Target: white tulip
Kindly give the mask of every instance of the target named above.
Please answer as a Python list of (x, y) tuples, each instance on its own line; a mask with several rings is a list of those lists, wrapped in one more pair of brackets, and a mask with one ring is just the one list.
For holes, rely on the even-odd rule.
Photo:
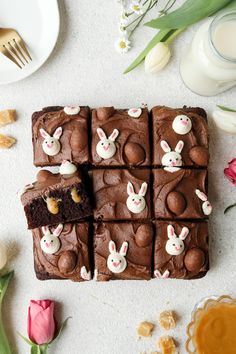
[(232, 112), (219, 109), (220, 110), (215, 110), (212, 115), (214, 121), (218, 128), (219, 128), (228, 133), (235, 134), (236, 134), (236, 112)]
[(170, 59), (171, 55), (171, 53), (169, 47), (166, 43), (162, 42), (160, 42), (155, 45), (147, 55), (145, 59), (145, 72), (148, 73), (155, 73), (161, 70), (166, 66)]
[(4, 244), (0, 242), (0, 270), (3, 269), (7, 262), (7, 250)]

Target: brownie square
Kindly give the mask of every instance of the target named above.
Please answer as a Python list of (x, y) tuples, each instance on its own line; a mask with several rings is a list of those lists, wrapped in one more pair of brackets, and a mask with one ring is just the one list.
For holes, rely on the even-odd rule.
[(49, 228), (45, 227), (32, 230), (33, 239), (34, 261), (34, 265), (37, 278), (41, 280), (54, 279), (68, 279), (79, 282), (86, 280), (91, 280), (91, 270), (89, 256), (89, 223), (68, 223), (60, 226), (63, 228), (57, 232), (58, 226)]
[(159, 221), (155, 223), (156, 229), (154, 252), (154, 277), (159, 278), (166, 278), (189, 279), (200, 278), (204, 276), (209, 269), (208, 240), (208, 226), (207, 222), (201, 221), (201, 222), (167, 221)]
[[(151, 112), (152, 116), (153, 138), (153, 164), (157, 166), (175, 166), (175, 164), (184, 166), (205, 167), (208, 165), (209, 159), (209, 153), (208, 148), (209, 140), (207, 120), (206, 112), (200, 108), (188, 108), (186, 107), (175, 109), (163, 106), (158, 106), (153, 108)], [(163, 142), (168, 144), (163, 146)], [(168, 151), (172, 151), (169, 154)]]
[(146, 169), (130, 169), (132, 170), (120, 169), (116, 170), (112, 169), (99, 169), (92, 172), (94, 199), (95, 208), (94, 209), (94, 215), (95, 219), (108, 221), (107, 220), (115, 221), (113, 220), (140, 220), (149, 219), (151, 215), (150, 188), (150, 171)]
[(132, 109), (130, 110), (114, 109), (114, 107), (104, 107), (102, 108), (94, 109), (92, 112), (92, 163), (96, 166), (146, 166), (150, 165), (149, 129), (149, 120), (148, 111), (146, 108)]
[(131, 223), (99, 223), (94, 225), (94, 250), (95, 272), (96, 280), (101, 281), (105, 281), (118, 279), (129, 280), (149, 280), (151, 276), (152, 255), (153, 243), (153, 230), (151, 224)]
[(38, 112), (33, 113), (32, 118), (32, 136), (34, 156), (34, 166), (50, 166), (59, 165), (64, 160), (68, 160), (80, 164), (85, 164), (89, 162), (88, 128), (89, 120), (89, 107), (61, 107), (47, 107)]
[(29, 229), (37, 228), (46, 225), (53, 225), (70, 221), (79, 220), (92, 215), (92, 210), (88, 190), (82, 178), (81, 172), (77, 171), (71, 174), (63, 175), (59, 174), (54, 174), (46, 170), (40, 170), (37, 175), (37, 181), (30, 185), (26, 186), (21, 196), (21, 200), (24, 207)]
[(207, 171), (199, 169), (197, 170), (180, 169), (175, 172), (170, 172), (163, 169), (153, 170), (154, 178), (154, 198), (153, 196), (155, 218), (182, 219), (199, 219), (206, 218), (211, 212), (211, 206), (207, 198)]

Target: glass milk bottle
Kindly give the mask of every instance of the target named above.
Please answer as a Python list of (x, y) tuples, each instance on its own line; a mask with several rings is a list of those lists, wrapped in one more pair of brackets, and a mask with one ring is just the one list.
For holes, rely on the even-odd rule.
[(232, 12), (230, 13), (222, 13), (214, 19), (207, 20), (199, 29), (195, 35), (190, 48), (182, 59), (180, 66), (180, 73), (183, 80), (187, 87), (194, 92), (200, 95), (207, 96), (212, 96), (224, 91), (236, 85), (236, 12)]

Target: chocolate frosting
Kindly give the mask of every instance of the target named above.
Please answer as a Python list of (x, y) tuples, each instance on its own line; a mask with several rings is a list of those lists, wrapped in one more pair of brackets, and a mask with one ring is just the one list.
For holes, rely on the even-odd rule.
[[(88, 223), (75, 223), (73, 224), (63, 224), (63, 230), (59, 237), (61, 246), (58, 252), (52, 255), (43, 252), (40, 246), (40, 241), (43, 236), (41, 228), (32, 230), (34, 246), (34, 264), (37, 277), (42, 280), (47, 279), (69, 279), (75, 281), (84, 281), (80, 274), (81, 269), (84, 265), (87, 271), (90, 271), (90, 266), (88, 246), (89, 231), (89, 227)], [(54, 227), (50, 227), (50, 231), (53, 231)]]
[[(150, 171), (145, 169), (120, 170), (109, 169), (105, 170), (95, 170), (92, 172), (93, 188), (95, 203), (94, 215), (95, 219), (112, 220), (120, 220), (139, 219), (139, 220), (151, 218), (150, 195)], [(127, 208), (126, 203), (128, 197), (127, 190), (127, 185), (129, 181), (133, 184), (135, 192), (138, 193), (143, 182), (147, 182), (148, 184), (147, 192), (145, 196), (146, 208), (141, 212), (137, 214), (133, 213)]]
[[(155, 223), (156, 229), (156, 234), (154, 252), (154, 270), (159, 270), (163, 274), (167, 269), (170, 273), (169, 277), (171, 278), (190, 279), (203, 277), (209, 269), (208, 240), (208, 227), (207, 222), (199, 222), (193, 223), (187, 222), (159, 221)], [(177, 236), (179, 235), (183, 227), (187, 227), (189, 229), (189, 233), (184, 242), (184, 252), (177, 256), (173, 256), (168, 254), (165, 249), (166, 243), (168, 241), (167, 228), (168, 225), (173, 225)]]
[[(89, 161), (88, 127), (89, 119), (89, 107), (80, 107), (80, 111), (79, 114), (71, 115), (67, 115), (64, 111), (64, 107), (57, 106), (59, 107), (47, 107), (38, 112), (33, 113), (32, 118), (32, 133), (34, 156), (34, 162), (35, 166), (52, 166), (61, 164), (62, 160), (67, 160), (81, 164), (88, 163)], [(40, 133), (40, 129), (42, 128), (52, 135), (58, 127), (62, 127), (62, 134), (60, 138), (61, 150), (56, 156), (49, 156), (43, 151), (42, 146), (44, 139)]]
[(155, 218), (173, 219), (177, 218), (184, 219), (197, 219), (206, 218), (202, 210), (202, 202), (195, 193), (195, 190), (198, 189), (206, 194), (207, 194), (207, 170), (186, 170), (182, 169), (176, 172), (171, 173), (163, 169), (153, 170), (154, 178), (154, 204)]
[[(151, 224), (129, 223), (100, 223), (98, 224), (94, 224), (94, 246), (95, 268), (98, 272), (97, 279), (99, 281), (107, 281), (113, 279), (133, 279), (131, 280), (140, 279), (150, 279), (151, 275), (153, 230)], [(107, 266), (107, 259), (109, 255), (109, 240), (114, 241), (118, 252), (123, 242), (128, 242), (128, 249), (126, 257), (127, 266), (124, 272), (117, 274), (111, 272)], [(143, 239), (145, 239), (145, 246), (140, 247), (137, 241), (137, 237), (139, 238), (140, 227), (143, 235)]]
[[(145, 166), (150, 165), (149, 129), (148, 119), (148, 110), (145, 108), (142, 109), (142, 115), (138, 118), (134, 118), (128, 115), (128, 110), (114, 109), (114, 107), (103, 107), (92, 111), (92, 163), (97, 166), (124, 166), (128, 165), (133, 166)], [(118, 129), (119, 134), (115, 142), (116, 148), (116, 152), (114, 156), (108, 159), (103, 159), (97, 154), (96, 149), (97, 144), (100, 140), (97, 132), (97, 128), (102, 128), (108, 137), (114, 129)]]
[[(183, 164), (183, 166), (207, 166), (209, 159), (208, 147), (209, 141), (208, 129), (206, 117), (206, 112), (202, 109), (197, 107), (195, 108), (188, 108), (186, 107), (175, 109), (163, 106), (157, 106), (152, 109), (153, 135), (153, 164), (160, 167), (162, 158), (165, 153), (162, 149), (160, 144), (161, 140), (166, 140), (173, 152), (180, 139), (184, 142), (184, 147), (181, 153)], [(175, 132), (172, 127), (173, 120), (178, 115), (186, 115), (192, 120), (192, 128), (190, 132), (184, 135), (180, 135)], [(195, 147), (199, 147), (196, 149), (190, 150)]]

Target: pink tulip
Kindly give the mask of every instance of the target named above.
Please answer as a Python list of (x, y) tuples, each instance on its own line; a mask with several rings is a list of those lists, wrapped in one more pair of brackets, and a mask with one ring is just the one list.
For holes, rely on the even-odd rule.
[(31, 341), (39, 345), (46, 344), (52, 341), (55, 335), (56, 325), (54, 317), (54, 302), (50, 300), (40, 300), (36, 301), (31, 299), (28, 314), (28, 335)]
[(228, 163), (228, 168), (225, 168), (224, 171), (225, 176), (236, 186), (236, 158), (233, 159), (233, 160)]

